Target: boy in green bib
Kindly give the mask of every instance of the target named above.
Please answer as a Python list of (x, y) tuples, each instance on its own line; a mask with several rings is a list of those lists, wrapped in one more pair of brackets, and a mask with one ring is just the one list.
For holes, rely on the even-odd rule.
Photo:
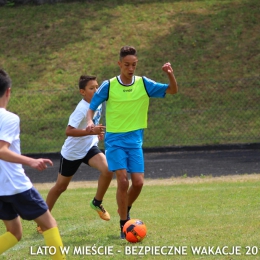
[[(125, 237), (122, 231), (124, 225), (130, 217), (129, 212), (134, 202), (138, 197), (142, 189), (144, 178), (144, 162), (142, 146), (144, 129), (147, 128), (147, 116), (150, 97), (164, 98), (166, 94), (176, 94), (178, 90), (177, 83), (170, 63), (166, 63), (161, 67), (168, 77), (169, 84), (159, 83), (145, 77), (134, 76), (134, 73), (138, 62), (136, 48), (129, 46), (125, 46), (121, 48), (118, 64), (120, 68), (120, 75), (108, 80), (104, 81), (91, 100), (90, 107), (87, 114), (87, 124), (89, 129), (94, 129), (93, 118), (95, 111), (102, 102), (106, 101), (106, 120), (105, 151), (109, 170), (116, 172), (117, 182), (117, 191), (116, 196), (120, 218), (120, 227), (121, 231), (120, 236), (123, 240)], [(132, 185), (129, 187), (128, 173), (130, 173)]]

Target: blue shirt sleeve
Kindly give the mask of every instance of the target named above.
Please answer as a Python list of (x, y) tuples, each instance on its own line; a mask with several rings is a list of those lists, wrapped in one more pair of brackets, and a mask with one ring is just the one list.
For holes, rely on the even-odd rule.
[(148, 94), (150, 98), (151, 97), (161, 98), (165, 97), (166, 93), (166, 91), (169, 85), (168, 84), (160, 83), (154, 81), (144, 76), (143, 77), (144, 83)]
[(107, 80), (100, 85), (100, 86), (92, 98), (89, 108), (94, 111), (98, 108), (99, 105), (103, 103), (103, 102), (107, 100), (108, 96), (109, 85), (109, 81)]
[(97, 109), (95, 111), (93, 118), (93, 123), (96, 125), (98, 125), (101, 117), (102, 109), (102, 105), (103, 104), (99, 105)]

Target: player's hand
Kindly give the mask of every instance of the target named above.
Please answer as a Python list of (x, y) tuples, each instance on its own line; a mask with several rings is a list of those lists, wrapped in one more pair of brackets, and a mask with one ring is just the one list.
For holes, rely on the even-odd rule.
[(53, 162), (51, 160), (47, 159), (39, 158), (41, 159), (33, 159), (32, 164), (30, 165), (31, 167), (36, 169), (40, 171), (42, 171), (46, 169), (47, 169), (48, 165), (53, 166)]
[(171, 66), (170, 62), (165, 63), (162, 67), (162, 70), (165, 72), (171, 74), (169, 73), (173, 73), (173, 70)]
[(105, 133), (105, 129), (106, 127), (101, 124), (94, 126), (93, 131), (92, 129), (93, 133), (93, 134), (100, 135), (104, 134)]
[(102, 134), (98, 135), (99, 142), (100, 141), (104, 140), (104, 134)]
[(88, 133), (89, 134), (93, 134), (93, 130), (95, 126), (93, 122), (93, 121), (89, 122), (88, 123), (86, 129), (86, 130)]

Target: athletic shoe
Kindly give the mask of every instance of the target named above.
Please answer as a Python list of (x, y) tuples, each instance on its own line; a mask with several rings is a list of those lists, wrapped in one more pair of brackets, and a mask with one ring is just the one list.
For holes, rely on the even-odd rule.
[(125, 235), (121, 229), (120, 234), (120, 239), (125, 239)]
[(101, 219), (108, 221), (110, 220), (110, 215), (104, 208), (102, 204), (99, 206), (95, 206), (93, 203), (93, 199), (90, 203), (90, 207), (98, 213)]
[(37, 226), (36, 229), (37, 233), (42, 234), (43, 233), (40, 226)]

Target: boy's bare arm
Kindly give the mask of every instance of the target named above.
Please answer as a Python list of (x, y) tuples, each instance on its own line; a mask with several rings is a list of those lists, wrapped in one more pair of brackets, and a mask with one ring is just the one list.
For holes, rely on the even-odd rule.
[(89, 109), (86, 116), (87, 124), (87, 126), (95, 125), (93, 123), (94, 111), (90, 109)]
[(162, 66), (162, 70), (167, 74), (169, 81), (169, 86), (166, 91), (167, 94), (175, 94), (179, 91), (178, 90), (177, 82), (174, 75), (173, 70), (170, 63), (168, 63), (170, 62), (166, 63)]
[(52, 166), (53, 164), (51, 160), (42, 158), (36, 159), (18, 154), (13, 152), (9, 149), (10, 144), (7, 142), (0, 140), (0, 159), (8, 162), (21, 164), (29, 166), (38, 170), (41, 171), (46, 169), (48, 164)]
[(96, 112), (91, 109), (89, 109), (86, 116), (87, 123), (87, 127), (86, 130), (91, 132), (95, 126), (93, 122), (94, 112)]
[(78, 129), (73, 127), (69, 125), (67, 126), (66, 131), (66, 135), (68, 136), (79, 137), (89, 135), (97, 135), (104, 134), (105, 130), (105, 125), (104, 127), (101, 123), (100, 125), (94, 126), (91, 130), (90, 128), (82, 129)]

